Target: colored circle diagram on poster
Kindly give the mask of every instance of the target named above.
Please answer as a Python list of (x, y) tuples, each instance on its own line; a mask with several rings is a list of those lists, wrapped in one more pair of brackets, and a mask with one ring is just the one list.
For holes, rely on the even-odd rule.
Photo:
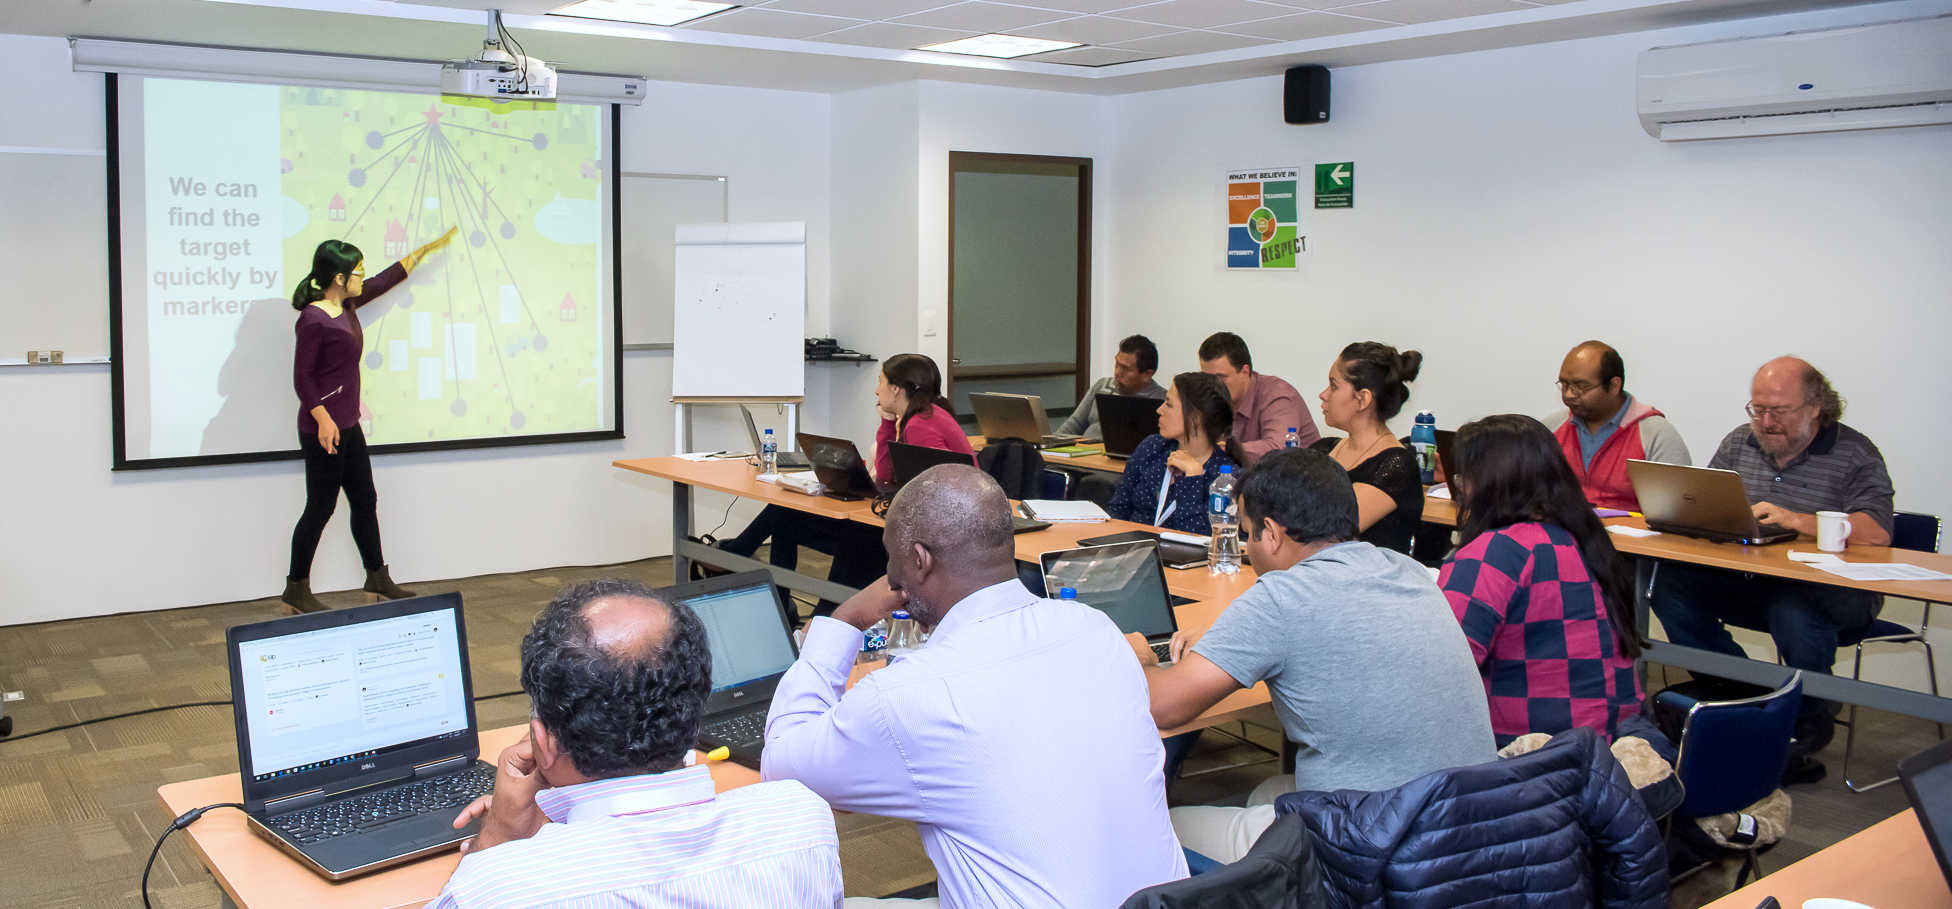
[(1297, 222), (1299, 210), (1296, 200), (1301, 172), (1299, 168), (1266, 168), (1257, 170), (1231, 171), (1226, 174), (1227, 208), (1228, 213), (1226, 267), (1296, 269), (1301, 254), (1306, 252), (1306, 239)]

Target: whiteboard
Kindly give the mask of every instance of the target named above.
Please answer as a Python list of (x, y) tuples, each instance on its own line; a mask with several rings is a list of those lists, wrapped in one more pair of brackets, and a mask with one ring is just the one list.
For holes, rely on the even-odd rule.
[(110, 352), (105, 157), (101, 154), (0, 152), (0, 214), (0, 268), (8, 287), (0, 296), (0, 358), (21, 358), (30, 350), (63, 350), (65, 358), (107, 357)]
[(675, 276), (675, 231), (678, 224), (725, 222), (727, 214), (728, 180), (722, 176), (685, 175), (623, 172), (619, 176), (621, 232), (616, 240), (622, 278), (619, 290), (622, 303), (622, 343), (627, 345), (669, 343), (673, 341), (673, 300)]
[(679, 398), (708, 397), (736, 398), (801, 397), (804, 393), (804, 343), (806, 273), (804, 221), (771, 223), (678, 225), (676, 229), (673, 396)]

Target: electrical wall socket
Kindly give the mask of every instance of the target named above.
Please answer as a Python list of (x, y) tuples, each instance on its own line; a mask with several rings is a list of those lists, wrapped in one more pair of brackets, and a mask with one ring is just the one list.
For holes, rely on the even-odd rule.
[(52, 351), (28, 351), (26, 358), (28, 365), (57, 365), (63, 363), (63, 351), (54, 350)]

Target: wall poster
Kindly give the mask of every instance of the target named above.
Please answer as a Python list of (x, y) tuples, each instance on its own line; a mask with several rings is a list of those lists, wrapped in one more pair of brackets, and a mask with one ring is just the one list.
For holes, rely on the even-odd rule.
[(1299, 223), (1298, 191), (1304, 171), (1299, 167), (1273, 167), (1227, 171), (1225, 175), (1227, 222), (1226, 269), (1255, 268), (1296, 269), (1301, 256), (1307, 252), (1305, 233)]

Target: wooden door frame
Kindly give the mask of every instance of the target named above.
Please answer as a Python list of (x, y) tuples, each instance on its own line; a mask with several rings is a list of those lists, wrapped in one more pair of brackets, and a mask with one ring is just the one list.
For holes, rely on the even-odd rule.
[(948, 282), (945, 320), (947, 363), (941, 364), (945, 383), (944, 396), (953, 401), (954, 351), (956, 180), (959, 164), (964, 162), (987, 161), (1074, 165), (1079, 170), (1076, 305), (1076, 320), (1074, 392), (1080, 406), (1091, 381), (1090, 368), (1092, 201), (1092, 180), (1093, 158), (959, 151), (951, 150), (948, 159)]

